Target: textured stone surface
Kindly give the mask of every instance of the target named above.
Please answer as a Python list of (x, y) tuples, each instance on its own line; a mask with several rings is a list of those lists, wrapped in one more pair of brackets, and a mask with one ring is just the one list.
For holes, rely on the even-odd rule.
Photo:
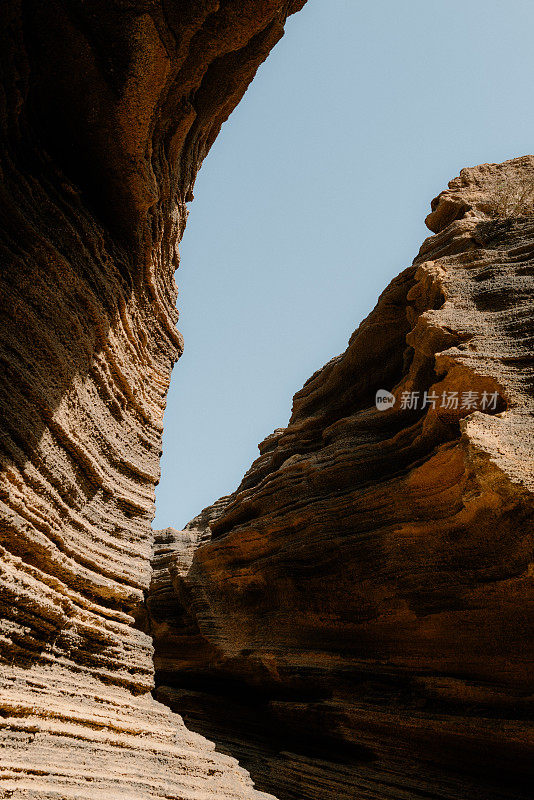
[[(194, 728), (208, 733), (249, 768), (259, 787), (293, 800), (324, 798), (510, 798), (530, 797), (533, 758), (532, 717), (533, 678), (534, 390), (534, 216), (530, 216), (534, 181), (534, 157), (465, 170), (433, 203), (428, 225), (436, 234), (425, 241), (413, 265), (392, 281), (369, 316), (352, 335), (347, 350), (316, 373), (295, 396), (291, 421), (260, 444), (260, 454), (235, 493), (193, 520), (184, 533), (169, 529), (156, 535), (154, 586), (147, 601), (156, 648), (158, 697), (180, 709)], [(402, 408), (403, 392), (435, 393), (438, 400), (422, 409)], [(382, 388), (393, 393), (397, 402), (385, 412), (375, 409), (375, 393)], [(459, 393), (459, 408), (441, 407), (442, 393)], [(461, 408), (465, 392), (478, 392), (478, 408)], [(496, 400), (482, 409), (482, 392)]]
[(187, 732), (179, 718), (151, 699), (153, 668), (151, 639), (136, 625), (149, 579), (155, 485), (158, 481), (163, 413), (171, 369), (183, 346), (175, 328), (177, 245), (184, 227), (195, 174), (221, 126), (283, 30), (286, 15), (299, 9), (304, 2), (205, 0), (72, 0), (6, 0), (0, 7), (0, 653), (0, 795), (5, 797), (72, 798), (257, 798), (247, 775), (200, 737)]

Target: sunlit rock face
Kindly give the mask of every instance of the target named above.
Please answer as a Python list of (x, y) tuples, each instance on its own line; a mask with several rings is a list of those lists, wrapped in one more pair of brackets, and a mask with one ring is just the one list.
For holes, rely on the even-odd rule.
[(372, 313), (353, 334), (346, 351), (313, 375), (295, 396), (290, 423), (260, 444), (260, 454), (234, 494), (202, 513), (183, 530), (156, 533), (153, 585), (147, 602), (155, 639), (158, 697), (183, 713), (191, 726), (215, 739), (223, 750), (238, 756), (261, 788), (288, 800), (416, 798), (507, 800), (530, 797), (533, 744), (528, 721), (532, 711), (534, 474), (534, 156), (464, 170), (433, 203), (427, 223), (435, 234), (424, 242), (416, 260), (385, 289)]
[(251, 798), (260, 797), (246, 772), (197, 734), (187, 732), (180, 718), (152, 699), (153, 651), (150, 637), (137, 626), (149, 581), (155, 484), (158, 480), (163, 414), (171, 369), (182, 349), (176, 326), (174, 271), (196, 172), (223, 123), (246, 89), (257, 68), (283, 33), (285, 18), (304, 3), (269, 0), (254, 3), (195, 0), (40, 2), (33, 0), (6, 0), (0, 7), (0, 316), (0, 796), (19, 798)]

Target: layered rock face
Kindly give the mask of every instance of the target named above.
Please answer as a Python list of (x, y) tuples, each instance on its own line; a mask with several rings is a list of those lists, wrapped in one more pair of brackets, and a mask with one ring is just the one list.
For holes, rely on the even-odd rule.
[[(165, 399), (171, 368), (183, 347), (177, 333), (173, 274), (196, 173), (215, 136), (302, 0), (188, 0), (50, 0), (6, 0), (0, 7), (0, 313), (0, 795), (13, 798), (258, 799), (276, 791), (279, 798), (517, 798), (529, 796), (532, 636), (532, 285), (534, 237), (532, 157), (465, 171), (435, 202), (428, 222), (433, 231), (413, 265), (391, 284), (341, 356), (319, 370), (296, 396), (291, 424), (268, 438), (237, 492), (206, 510), (183, 531), (156, 533), (152, 591), (143, 603), (152, 573), (152, 519)], [(189, 730), (168, 705), (183, 712), (195, 730), (209, 733), (225, 751)], [(151, 698), (154, 666), (151, 632), (155, 637), (160, 703)], [(392, 392), (394, 403), (384, 411), (375, 408), (375, 392)]]
[[(192, 727), (213, 737), (224, 751), (237, 755), (261, 788), (287, 800), (416, 798), (521, 798), (530, 796), (534, 750), (532, 733), (534, 468), (534, 156), (464, 170), (434, 202), (427, 223), (435, 235), (426, 240), (412, 266), (402, 272), (382, 294), (375, 309), (351, 337), (347, 350), (316, 373), (295, 396), (291, 421), (260, 444), (260, 454), (234, 493), (200, 515), (181, 532), (170, 529), (156, 534), (153, 586), (147, 602), (156, 649), (158, 697), (182, 712)], [(376, 407), (376, 395), (388, 397), (391, 403)]]
[(0, 796), (19, 798), (259, 798), (248, 775), (231, 758), (215, 753), (213, 745), (185, 729), (181, 719), (152, 699), (153, 653), (151, 639), (137, 624), (150, 577), (151, 531), (165, 401), (172, 365), (182, 350), (176, 329), (174, 270), (178, 265), (177, 243), (184, 227), (195, 174), (221, 126), (283, 30), (285, 18), (305, 3), (264, 0), (250, 4), (230, 0), (62, 1), (7, 0), (0, 8), (0, 174), (0, 372)]

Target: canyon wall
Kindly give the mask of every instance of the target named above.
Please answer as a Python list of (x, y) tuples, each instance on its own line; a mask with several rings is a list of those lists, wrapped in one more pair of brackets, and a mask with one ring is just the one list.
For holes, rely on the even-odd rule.
[[(534, 158), (465, 170), (435, 202), (427, 223), (435, 235), (425, 242), (414, 264), (393, 281), (342, 354), (316, 373), (296, 396), (290, 425), (268, 437), (240, 487), (178, 531), (151, 532), (166, 393), (172, 367), (183, 347), (176, 325), (174, 272), (197, 171), (223, 123), (303, 0), (107, 0), (5, 0), (0, 15), (0, 797), (91, 800), (229, 799), (406, 798), (509, 800), (530, 796), (532, 698), (533, 364)], [(387, 400), (382, 411), (375, 406), (376, 392)], [(152, 698), (155, 662), (158, 700)]]
[(178, 265), (177, 245), (184, 228), (196, 172), (223, 123), (245, 91), (256, 70), (282, 34), (286, 17), (305, 2), (210, 0), (49, 0), (6, 0), (0, 7), (0, 370), (0, 796), (18, 798), (247, 798), (260, 797), (246, 772), (201, 737), (186, 730), (180, 718), (150, 697), (154, 676), (152, 641), (142, 628), (144, 592), (149, 586), (155, 486), (158, 482), (163, 414), (171, 370), (183, 347), (176, 324), (174, 271)]
[[(259, 786), (285, 800), (418, 798), (508, 800), (531, 797), (534, 744), (532, 725), (533, 670), (534, 406), (534, 156), (464, 170), (434, 202), (426, 224), (435, 234), (424, 242), (413, 264), (395, 278), (349, 341), (346, 351), (315, 373), (295, 396), (290, 423), (267, 438), (238, 489), (198, 516), (182, 532), (169, 529), (156, 533), (153, 581), (147, 604), (156, 649), (157, 697), (183, 713), (190, 727), (212, 737), (222, 750), (237, 756)], [(377, 408), (376, 395), (390, 400)]]

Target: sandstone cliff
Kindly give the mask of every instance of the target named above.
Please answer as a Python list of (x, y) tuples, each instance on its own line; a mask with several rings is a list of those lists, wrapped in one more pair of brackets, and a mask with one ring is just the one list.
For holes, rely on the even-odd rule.
[[(156, 534), (153, 584), (147, 603), (156, 647), (158, 697), (183, 712), (191, 726), (215, 739), (223, 750), (238, 756), (260, 786), (286, 800), (416, 798), (521, 798), (530, 796), (534, 745), (531, 726), (533, 685), (534, 383), (534, 156), (464, 170), (434, 202), (427, 223), (435, 235), (426, 240), (412, 266), (402, 272), (382, 294), (375, 309), (351, 337), (347, 350), (316, 373), (295, 396), (291, 421), (260, 444), (260, 454), (235, 492), (193, 520), (182, 533), (169, 529)], [(378, 390), (388, 390), (396, 401), (383, 411), (374, 402)]]
[[(179, 353), (173, 276), (196, 173), (219, 130), (302, 0), (149, 0), (6, 0), (0, 7), (0, 571), (0, 797), (52, 799), (260, 798), (273, 791), (281, 798), (527, 798), (532, 749), (528, 725), (532, 709), (532, 283), (534, 243), (533, 158), (466, 170), (434, 204), (428, 223), (436, 235), (427, 240), (414, 264), (394, 281), (351, 339), (347, 351), (314, 375), (296, 397), (291, 423), (268, 438), (238, 491), (198, 516), (183, 532), (158, 532), (151, 568), (153, 503), (161, 443), (162, 419), (171, 368)], [(384, 412), (375, 408), (376, 390), (390, 390), (396, 402)], [(183, 712), (195, 730), (209, 733), (223, 751), (187, 728), (169, 706)], [(154, 656), (150, 633), (154, 633), (160, 701), (153, 700)], [(470, 391), (489, 402), (462, 407)], [(408, 399), (426, 393), (424, 409)]]
[(200, 737), (185, 730), (181, 719), (152, 699), (153, 651), (150, 637), (136, 624), (149, 580), (155, 484), (158, 480), (163, 411), (172, 365), (182, 350), (176, 329), (174, 270), (178, 264), (177, 244), (184, 227), (195, 174), (221, 126), (246, 89), (257, 68), (282, 34), (286, 16), (304, 6), (304, 0), (244, 2), (225, 0), (106, 0), (6, 0), (0, 6), (0, 372), (0, 796), (18, 798), (259, 798), (247, 774)]

